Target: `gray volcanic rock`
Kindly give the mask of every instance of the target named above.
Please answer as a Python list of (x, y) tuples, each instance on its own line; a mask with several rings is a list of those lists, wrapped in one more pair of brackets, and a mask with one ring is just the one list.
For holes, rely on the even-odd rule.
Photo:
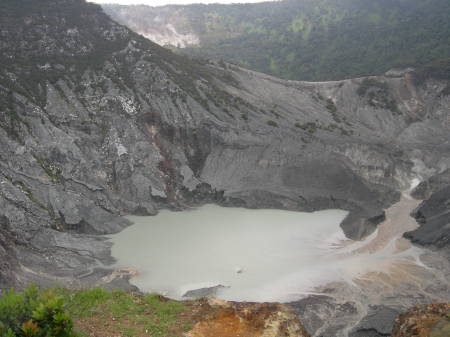
[(371, 306), (368, 314), (359, 322), (357, 326), (353, 328), (351, 332), (349, 333), (349, 337), (377, 337), (390, 336), (393, 328), (395, 319), (400, 313), (398, 310), (384, 306)]
[(426, 180), (421, 182), (412, 192), (411, 195), (415, 198), (419, 200), (427, 199), (434, 193), (440, 190), (444, 187), (450, 185), (450, 168), (440, 173), (432, 176)]
[[(298, 301), (287, 304), (301, 317), (307, 331), (314, 336), (336, 336), (338, 331), (340, 331), (346, 327), (354, 318), (358, 311), (356, 304), (350, 301), (342, 302), (326, 295), (312, 295)], [(325, 323), (323, 317), (329, 317), (332, 312), (334, 317)]]
[(215, 286), (207, 287), (203, 288), (195, 289), (187, 291), (186, 293), (181, 296), (184, 298), (193, 298), (191, 299), (207, 297), (216, 295), (220, 290), (221, 289), (226, 288), (226, 286), (221, 285), (217, 285)]
[(437, 192), (433, 193), (430, 198), (424, 201), (415, 211), (413, 215), (421, 226), (419, 228), (413, 231), (405, 233), (405, 237), (418, 244), (427, 246), (430, 245), (440, 248), (450, 249), (450, 186), (447, 186)]

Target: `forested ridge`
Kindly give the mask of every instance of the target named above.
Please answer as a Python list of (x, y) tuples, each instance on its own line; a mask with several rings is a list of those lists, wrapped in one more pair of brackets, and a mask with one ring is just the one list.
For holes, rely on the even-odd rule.
[(279, 2), (269, 2), (256, 4), (168, 6), (164, 7), (130, 6), (106, 6), (107, 12), (122, 23), (128, 24), (132, 20), (136, 20), (142, 29), (155, 24), (154, 19), (164, 18), (182, 33), (193, 33), (199, 37), (200, 45), (176, 50), (197, 57), (219, 59), (236, 63), (255, 70), (289, 79), (317, 81), (332, 80), (379, 74), (396, 67), (420, 67), (437, 61), (448, 60), (450, 56), (450, 2), (446, 0), (286, 0)]

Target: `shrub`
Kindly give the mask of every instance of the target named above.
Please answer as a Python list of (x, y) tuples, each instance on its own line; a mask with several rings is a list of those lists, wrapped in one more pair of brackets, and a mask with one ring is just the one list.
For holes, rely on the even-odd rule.
[(295, 125), (298, 128), (300, 128), (310, 133), (310, 134), (314, 134), (320, 127), (320, 126), (313, 122), (309, 122), (302, 124), (301, 124), (297, 122)]
[(0, 298), (0, 336), (13, 337), (74, 337), (73, 324), (69, 314), (65, 311), (63, 298), (56, 295), (49, 291), (42, 294), (35, 286), (31, 286), (22, 292), (17, 292), (13, 290), (6, 291), (4, 295)]
[(278, 127), (278, 126), (277, 122), (276, 122), (272, 120), (268, 120), (266, 123), (267, 123), (267, 125), (274, 127)]
[(36, 159), (39, 164), (43, 169), (53, 183), (57, 183), (61, 182), (62, 175), (62, 171), (61, 167), (51, 162), (50, 160), (46, 159), (36, 158)]
[(401, 113), (398, 109), (397, 105), (390, 92), (387, 83), (379, 81), (375, 79), (371, 78), (365, 78), (361, 83), (357, 90), (357, 94), (361, 97), (367, 99), (369, 105), (378, 108), (388, 109), (389, 110), (396, 113)]
[(331, 99), (327, 99), (326, 104), (326, 108), (332, 113), (333, 113), (337, 112), (337, 108), (333, 101)]
[(414, 75), (414, 80), (417, 85), (423, 85), (427, 79), (432, 78), (439, 80), (443, 80), (450, 81), (450, 58), (446, 58), (438, 60), (429, 63), (417, 69)]

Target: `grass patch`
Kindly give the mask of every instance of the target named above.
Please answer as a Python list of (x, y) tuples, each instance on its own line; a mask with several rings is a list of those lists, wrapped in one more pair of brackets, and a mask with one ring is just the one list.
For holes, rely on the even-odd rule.
[(56, 293), (65, 299), (67, 310), (73, 318), (75, 327), (80, 335), (89, 336), (93, 331), (97, 334), (101, 331), (105, 336), (114, 335), (131, 336), (176, 337), (191, 329), (192, 322), (186, 313), (188, 308), (184, 303), (167, 299), (157, 294), (148, 294), (144, 296), (119, 290), (110, 291), (100, 288), (96, 288), (80, 291), (70, 291), (66, 289), (55, 289)]
[[(237, 335), (233, 331), (241, 331), (240, 336), (248, 336), (260, 332), (267, 332), (266, 325), (272, 322), (282, 311), (278, 305), (249, 303), (245, 304), (232, 303), (216, 305), (205, 298), (184, 302), (174, 301), (156, 294), (144, 295), (116, 290), (112, 291), (97, 288), (79, 291), (73, 291), (62, 288), (56, 288), (41, 290), (36, 287), (31, 287), (23, 292), (6, 291), (0, 298), (0, 337), (164, 337), (184, 337), (188, 331), (194, 332), (198, 335), (210, 336)], [(290, 318), (280, 318), (280, 328), (276, 327), (280, 336), (291, 327)], [(299, 322), (294, 322), (296, 328)]]
[(160, 322), (167, 324), (173, 324), (178, 314), (182, 312), (186, 308), (182, 303), (174, 301), (168, 301), (163, 299), (160, 295), (154, 294), (149, 294), (144, 297), (145, 302), (151, 307), (154, 312), (154, 314)]

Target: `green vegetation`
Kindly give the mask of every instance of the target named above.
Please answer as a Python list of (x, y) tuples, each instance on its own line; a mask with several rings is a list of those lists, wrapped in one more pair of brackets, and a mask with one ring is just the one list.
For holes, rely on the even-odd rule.
[[(339, 124), (339, 123), (343, 122), (342, 121), (338, 114), (338, 110), (335, 104), (332, 99), (327, 99), (326, 102), (326, 107), (327, 109), (331, 114), (335, 122)], [(320, 95), (319, 98), (323, 99)]]
[(278, 127), (278, 123), (272, 120), (269, 120), (265, 123), (267, 123), (267, 125), (274, 127)]
[(137, 336), (147, 331), (151, 336), (160, 337), (170, 336), (171, 337), (177, 334), (174, 330), (184, 330), (189, 323), (178, 319), (179, 314), (186, 310), (185, 305), (179, 302), (168, 300), (156, 294), (150, 294), (143, 296), (133, 295), (123, 291), (118, 290), (114, 291), (108, 291), (100, 288), (96, 288), (79, 292), (72, 292), (65, 290), (59, 290), (67, 300), (68, 311), (78, 320), (88, 319), (92, 317), (97, 317), (99, 321), (113, 319), (116, 323), (116, 329), (127, 336)]
[(450, 57), (445, 59), (440, 59), (426, 64), (416, 70), (415, 79), (420, 82), (427, 78), (431, 77), (437, 79), (450, 81)]
[(446, 80), (447, 84), (445, 88), (441, 91), (440, 95), (445, 96), (450, 95), (450, 58), (444, 59), (435, 61), (427, 64), (423, 66), (416, 70), (414, 78), (415, 82), (419, 85), (423, 85), (427, 78), (433, 78), (441, 80)]
[(131, 337), (148, 335), (156, 337), (170, 337), (181, 336), (183, 332), (190, 330), (193, 323), (187, 317), (181, 316), (187, 309), (185, 304), (167, 299), (155, 294), (150, 294), (143, 296), (133, 294), (118, 290), (112, 291), (97, 288), (81, 291), (70, 291), (66, 289), (58, 288), (42, 291), (34, 287), (30, 287), (23, 292), (7, 291), (0, 299), (0, 337), (65, 337), (88, 336), (92, 328), (97, 333), (102, 332), (106, 335), (115, 335), (120, 334)]
[(25, 194), (28, 199), (39, 207), (45, 210), (47, 210), (47, 208), (39, 202), (33, 194), (31, 190), (22, 182), (14, 182), (13, 184), (17, 187)]
[(333, 101), (331, 99), (327, 99), (326, 103), (326, 107), (331, 113), (335, 113), (337, 112), (337, 108)]
[[(0, 85), (0, 126), (8, 133), (10, 137), (23, 144), (23, 142), (20, 137), (21, 119), (17, 113), (15, 104), (18, 104), (14, 98), (13, 92), (10, 90), (4, 90)], [(0, 80), (1, 82), (1, 75)]]
[[(177, 50), (182, 53), (205, 58), (220, 59), (236, 63), (255, 70), (289, 79), (322, 81), (381, 74), (392, 68), (413, 66), (418, 67), (440, 60), (447, 60), (450, 56), (450, 21), (448, 16), (450, 5), (449, 0), (337, 0), (285, 0), (258, 4), (228, 5), (202, 5), (184, 6), (176, 11), (178, 19), (173, 23), (178, 31), (191, 32), (200, 37), (201, 46)], [(105, 6), (107, 12), (120, 22), (145, 30), (147, 26), (154, 29), (151, 18), (168, 13), (142, 6), (124, 8), (120, 6)]]
[[(4, 44), (0, 58), (1, 67), (0, 72), (0, 85), (28, 98), (44, 109), (46, 102), (46, 95), (45, 84), (50, 83), (56, 86), (57, 81), (62, 78), (72, 78), (77, 83), (87, 68), (101, 69), (106, 59), (110, 58), (113, 53), (126, 47), (128, 40), (126, 35), (116, 39), (107, 39), (104, 35), (105, 31), (111, 30), (111, 23), (101, 10), (100, 6), (82, 1), (74, 1), (64, 2), (59, 6), (55, 1), (43, 0), (38, 2), (31, 0), (5, 0), (0, 2), (0, 17), (1, 29), (8, 33), (1, 38)], [(73, 27), (87, 27), (86, 31), (82, 31)], [(118, 78), (123, 74), (117, 66)], [(14, 74), (17, 78), (10, 77), (8, 73)], [(60, 10), (64, 5), (64, 11)], [(125, 81), (126, 77), (120, 80)]]
[(372, 88), (377, 88), (383, 91), (387, 91), (387, 87), (386, 83), (378, 81), (378, 80), (371, 78), (365, 78), (361, 83), (357, 90), (357, 94), (362, 97), (364, 97), (368, 91)]
[(0, 299), (0, 336), (11, 337), (72, 337), (76, 336), (73, 330), (73, 324), (69, 314), (64, 307), (64, 299), (50, 291), (45, 292), (41, 292), (35, 287), (30, 287), (23, 292), (7, 291)]
[(313, 122), (308, 122), (303, 124), (297, 123), (295, 123), (295, 126), (304, 130), (311, 134), (314, 134), (320, 126)]
[(37, 160), (40, 166), (41, 166), (48, 176), (53, 183), (58, 183), (61, 181), (62, 177), (62, 171), (61, 167), (51, 162), (50, 160), (46, 159), (37, 158)]
[(393, 111), (391, 112), (399, 113), (397, 105), (395, 101), (391, 96), (388, 86), (385, 82), (381, 82), (375, 79), (371, 78), (365, 78), (361, 83), (357, 90), (357, 94), (361, 97), (367, 100), (368, 104), (374, 107), (387, 109)]
[[(347, 136), (353, 134), (353, 130), (348, 130), (344, 128), (344, 127), (334, 123), (332, 123), (328, 125), (324, 125), (319, 122), (316, 119), (316, 122), (295, 123), (295, 127), (296, 127), (305, 131), (311, 134), (311, 135), (315, 134), (318, 130), (322, 130), (330, 132), (334, 132), (339, 131), (342, 135)], [(349, 126), (351, 125), (347, 123), (345, 123)], [(332, 116), (335, 117), (335, 115)]]

